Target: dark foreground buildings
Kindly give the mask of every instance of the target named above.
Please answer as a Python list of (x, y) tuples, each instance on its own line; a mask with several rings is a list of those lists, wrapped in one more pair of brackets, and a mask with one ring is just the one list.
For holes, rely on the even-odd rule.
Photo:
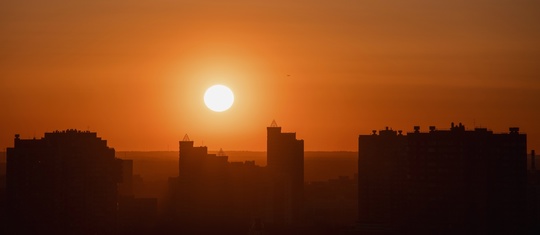
[(281, 231), (295, 226), (300, 223), (302, 216), (302, 209), (304, 177), (303, 140), (297, 140), (294, 133), (281, 133), (281, 128), (274, 123), (268, 129), (268, 162), (267, 167), (256, 166), (254, 161), (238, 162), (229, 162), (227, 156), (222, 152), (215, 154), (208, 154), (207, 147), (195, 147), (193, 142), (186, 136), (183, 141), (179, 141), (179, 176), (170, 179), (170, 205), (168, 230), (199, 234), (210, 233), (245, 234), (249, 231), (255, 234), (264, 231)]
[(528, 209), (527, 214), (529, 215), (529, 219), (527, 220), (530, 225), (528, 227), (531, 232), (530, 234), (540, 234), (540, 172), (537, 167), (536, 160), (535, 150), (532, 150), (530, 156), (530, 167), (527, 172), (528, 183), (527, 186), (528, 191), (527, 194)]
[(271, 215), (268, 219), (273, 223), (279, 225), (287, 225), (300, 223), (302, 219), (303, 206), (302, 206), (304, 198), (303, 194), (304, 190), (304, 140), (296, 140), (296, 133), (282, 133), (281, 128), (273, 121), (270, 127), (267, 127), (267, 165), (270, 181), (270, 187), (272, 196), (271, 201)]
[(452, 124), (450, 130), (438, 130), (434, 127), (430, 127), (428, 132), (420, 132), (420, 127), (415, 127), (413, 132), (405, 135), (401, 132), (388, 129), (375, 132), (371, 135), (359, 135), (358, 179), (359, 227), (366, 234), (519, 234), (527, 232), (526, 220), (527, 156), (526, 135), (519, 133), (519, 128), (510, 128), (509, 133), (496, 134), (482, 127), (467, 131), (462, 124), (456, 125)]
[(228, 162), (228, 157), (222, 152), (218, 154), (208, 154), (207, 147), (194, 147), (194, 142), (186, 138), (180, 142), (179, 167), (179, 176), (170, 179), (170, 189), (171, 197), (169, 201), (168, 230), (192, 234), (200, 234), (219, 233), (225, 231), (232, 233), (246, 233), (254, 218), (264, 214), (263, 208), (265, 192), (263, 187), (265, 178), (263, 177), (264, 169), (250, 161), (242, 162)]
[(115, 150), (107, 146), (107, 141), (97, 137), (96, 133), (73, 130), (47, 132), (42, 139), (21, 139), (16, 134), (13, 148), (7, 148), (7, 185), (8, 234), (111, 234), (115, 232), (117, 215), (117, 184), (120, 179), (120, 162), (115, 156)]
[(158, 215), (156, 198), (137, 198), (134, 192), (133, 161), (115, 158), (115, 150), (107, 146), (107, 142), (98, 137), (96, 133), (86, 131), (70, 130), (47, 133), (40, 139), (22, 139), (16, 134), (13, 147), (7, 149), (6, 197), (0, 201), (6, 208), (0, 208), (7, 221), (1, 222), (8, 228), (1, 228), (0, 233), (15, 234), (139, 234), (179, 232), (189, 234), (256, 234), (266, 233), (279, 234), (296, 233), (303, 219), (304, 183), (304, 163), (303, 140), (297, 140), (295, 133), (282, 133), (281, 128), (274, 124), (268, 128), (268, 167), (257, 166), (254, 161), (230, 162), (224, 152), (209, 155), (206, 147), (197, 147), (187, 137), (180, 142), (178, 176), (170, 179), (170, 196), (164, 204), (166, 209)]

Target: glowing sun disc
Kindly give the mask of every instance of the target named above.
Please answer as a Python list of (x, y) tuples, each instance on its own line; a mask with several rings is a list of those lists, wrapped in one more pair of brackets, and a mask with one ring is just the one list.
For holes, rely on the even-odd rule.
[(206, 106), (211, 110), (217, 112), (222, 112), (227, 110), (231, 107), (234, 102), (234, 95), (232, 91), (227, 87), (223, 85), (214, 85), (206, 90), (204, 97), (204, 101)]

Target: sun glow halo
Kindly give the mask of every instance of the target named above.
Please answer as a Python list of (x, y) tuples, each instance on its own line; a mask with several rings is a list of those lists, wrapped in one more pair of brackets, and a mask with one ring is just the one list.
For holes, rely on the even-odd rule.
[(214, 85), (206, 90), (204, 97), (204, 101), (206, 106), (211, 110), (215, 112), (222, 112), (227, 110), (231, 107), (234, 102), (234, 95), (232, 91), (227, 87), (223, 85)]

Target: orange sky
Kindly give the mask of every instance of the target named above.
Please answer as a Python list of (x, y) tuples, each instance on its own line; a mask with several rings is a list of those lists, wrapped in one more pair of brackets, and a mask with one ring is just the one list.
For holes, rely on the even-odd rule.
[[(186, 132), (199, 145), (203, 143), (211, 149), (238, 150), (266, 150), (266, 128), (274, 118), (287, 131), (297, 132), (298, 137), (305, 140), (305, 150), (357, 150), (357, 136), (387, 126), (408, 131), (415, 125), (421, 125), (425, 131), (430, 124), (446, 130), (452, 121), (462, 122), (469, 128), (476, 126), (487, 127), (496, 132), (506, 132), (510, 126), (519, 126), (528, 136), (529, 149), (540, 149), (540, 2), (515, 0), (463, 1), (402, 0), (376, 1), (240, 1), (106, 0), (82, 1), (60, 0), (3, 0), (0, 4), (0, 148), (13, 146), (13, 135), (18, 132), (22, 138), (42, 137), (44, 132), (72, 128), (95, 131), (117, 150), (175, 150)], [(206, 88), (217, 83), (225, 84), (235, 92), (236, 101), (231, 110), (216, 114), (205, 107), (202, 98)]]

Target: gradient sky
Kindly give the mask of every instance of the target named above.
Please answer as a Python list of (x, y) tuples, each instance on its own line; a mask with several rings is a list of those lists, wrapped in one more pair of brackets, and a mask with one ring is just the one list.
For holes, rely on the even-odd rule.
[[(410, 132), (414, 125), (420, 125), (425, 132), (431, 124), (447, 130), (452, 122), (463, 122), (467, 128), (486, 127), (496, 132), (507, 132), (509, 126), (519, 126), (528, 136), (528, 149), (540, 149), (540, 0), (437, 1), (429, 0), (346, 1), (256, 1), (101, 0), (85, 1), (61, 0), (2, 0), (0, 7), (0, 148), (13, 146), (13, 135), (18, 132), (22, 138), (42, 137), (44, 132), (72, 128), (95, 131), (117, 150), (175, 150), (186, 132), (197, 145), (206, 144), (210, 149), (239, 150), (266, 150), (266, 128), (274, 118), (287, 131), (297, 132), (297, 137), (305, 140), (305, 150), (357, 150), (357, 136), (388, 126)], [(236, 101), (231, 110), (216, 114), (204, 107), (203, 96), (205, 89), (214, 84), (225, 84), (235, 92)]]

